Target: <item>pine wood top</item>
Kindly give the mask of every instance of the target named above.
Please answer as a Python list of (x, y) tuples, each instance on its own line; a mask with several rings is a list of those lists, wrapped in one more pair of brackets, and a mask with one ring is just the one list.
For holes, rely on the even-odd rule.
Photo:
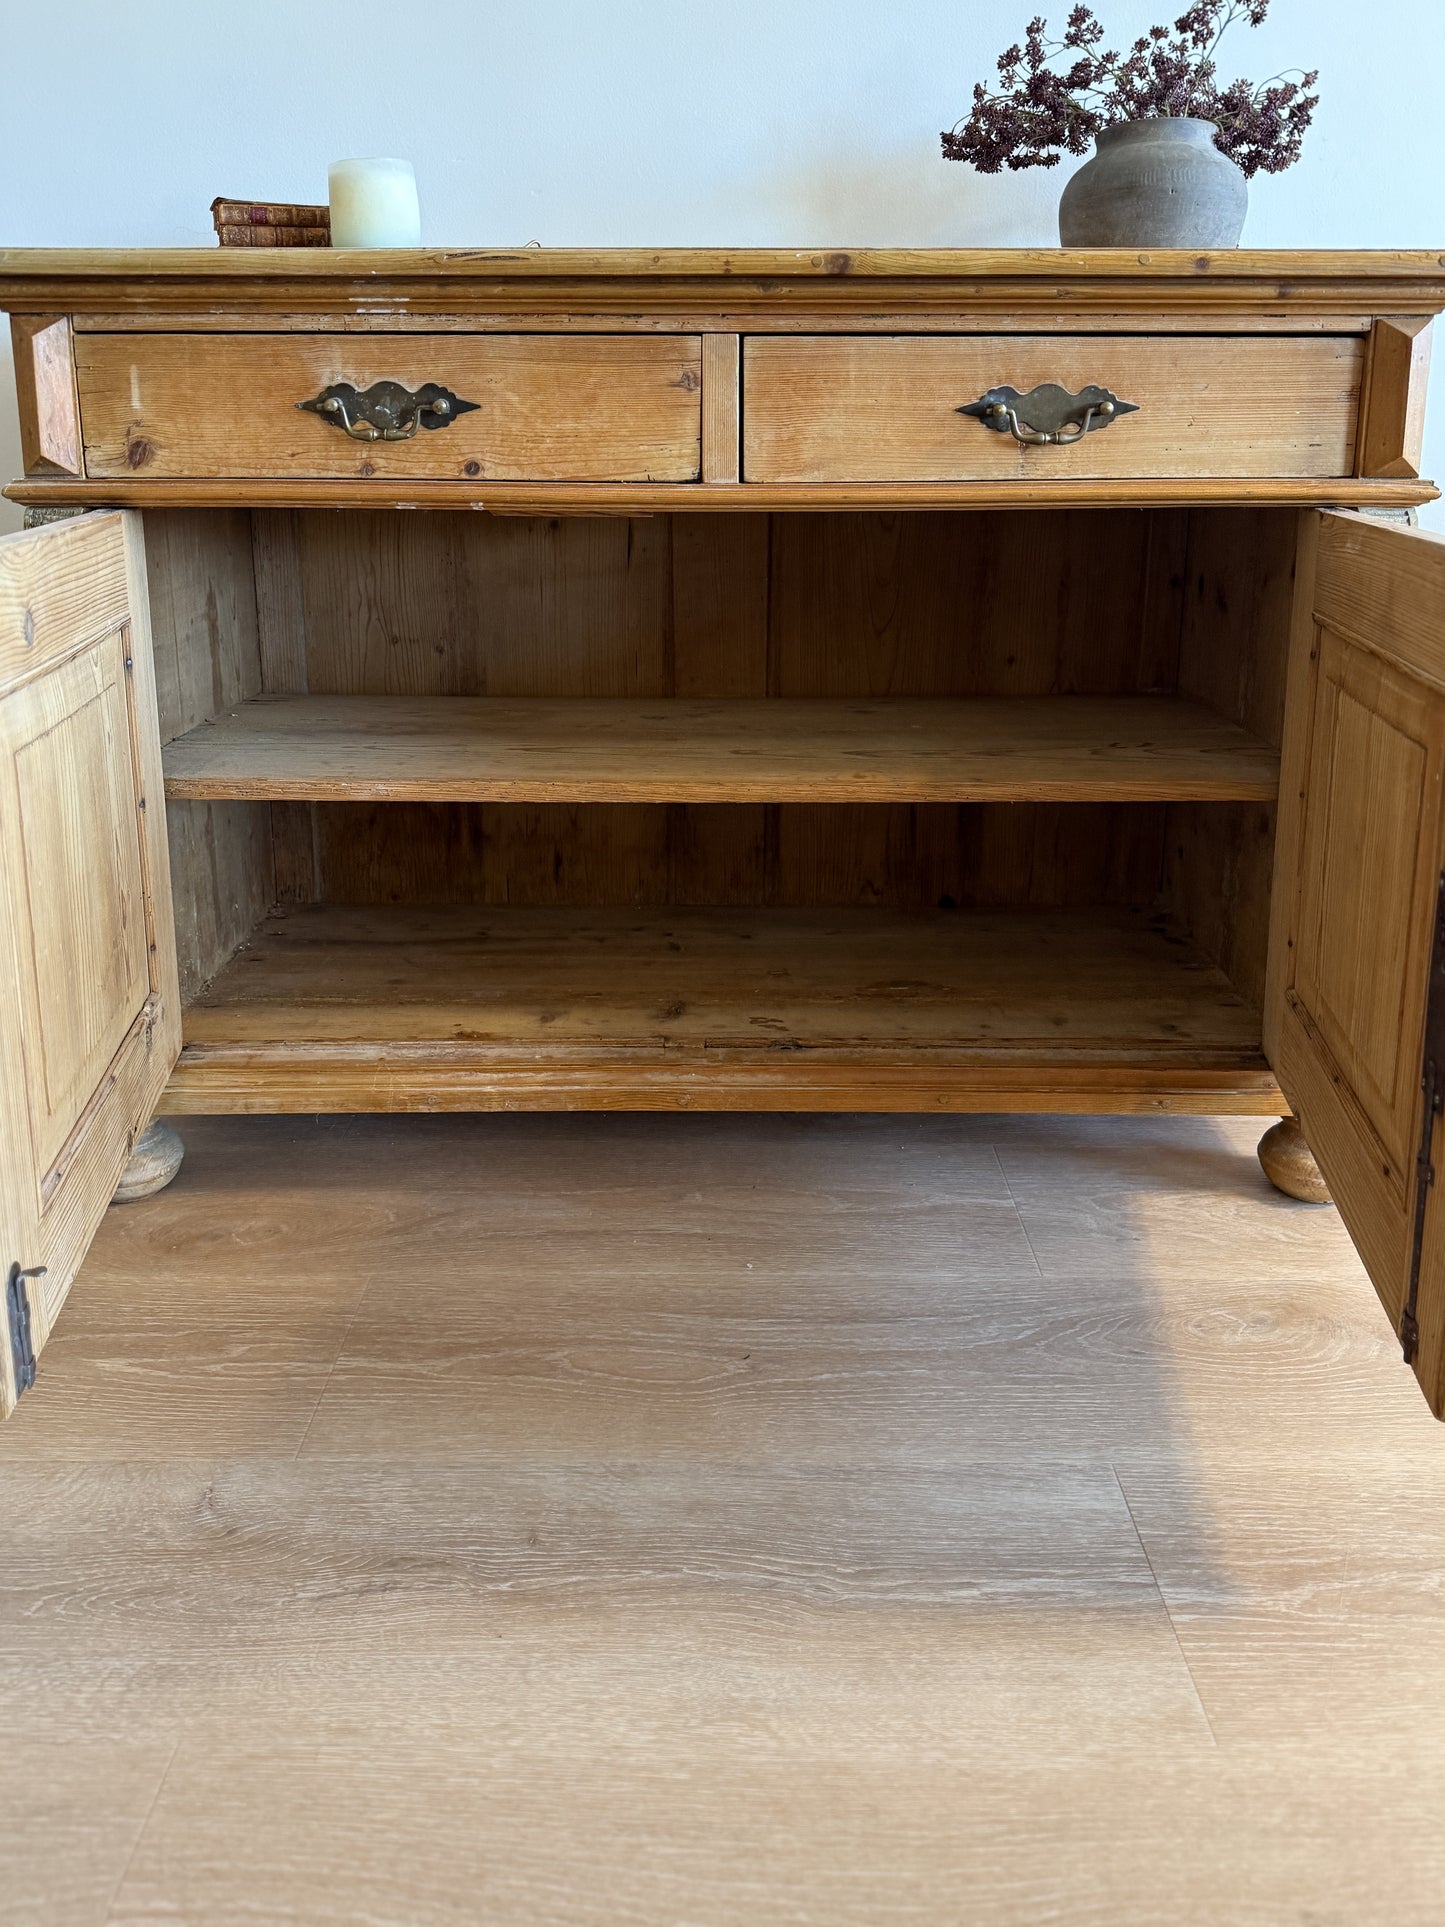
[(142, 275), (161, 278), (210, 272), (223, 279), (403, 279), (439, 275), (464, 278), (484, 274), (503, 278), (744, 277), (748, 276), (930, 278), (1042, 275), (1051, 279), (1131, 277), (1145, 268), (1153, 278), (1328, 278), (1434, 274), (1445, 270), (1445, 250), (1226, 250), (861, 248), (855, 249), (717, 248), (451, 248), (273, 250), (256, 258), (211, 248), (98, 249), (36, 248), (0, 249), (0, 274)]
[(610, 287), (647, 305), (694, 297), (730, 301), (729, 290), (803, 307), (897, 304), (912, 290), (922, 299), (990, 304), (1212, 306), (1438, 312), (1445, 306), (1445, 251), (1235, 251), (1004, 249), (551, 249), (521, 247), (394, 250), (0, 249), (0, 307), (15, 311), (96, 307), (111, 311), (213, 302), (303, 308), (363, 307), (381, 295), (458, 312), (522, 298), (528, 305), (604, 301)]
[(1278, 788), (1278, 754), (1202, 706), (1167, 698), (987, 698), (975, 700), (614, 700), (306, 696), (252, 701), (176, 740), (165, 750), (166, 794), (175, 798), (313, 800), (433, 800), (590, 802), (855, 801), (1273, 800)]

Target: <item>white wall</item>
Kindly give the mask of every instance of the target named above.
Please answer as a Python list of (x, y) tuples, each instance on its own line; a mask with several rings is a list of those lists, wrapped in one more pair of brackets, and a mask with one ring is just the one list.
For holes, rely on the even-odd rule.
[[(63, 8), (0, 0), (0, 243), (20, 245), (210, 245), (209, 203), (217, 192), (261, 199), (324, 200), (326, 161), (339, 154), (396, 153), (413, 158), (421, 181), (425, 240), (435, 244), (1048, 245), (1064, 169), (987, 179), (938, 158), (937, 132), (965, 112), (972, 86), (1038, 5), (1061, 18), (1069, 0), (716, 0), (690, 6), (668, 0), (278, 0), (67, 0)], [(1437, 89), (1445, 64), (1445, 0), (1274, 0), (1274, 16), (1259, 32), (1237, 31), (1224, 65), (1259, 77), (1293, 65), (1319, 65), (1325, 104), (1298, 169), (1256, 181), (1245, 242), (1266, 247), (1445, 247)], [(1120, 39), (1182, 8), (1183, 0), (1094, 0)], [(8, 372), (0, 366), (0, 472), (19, 472)], [(1431, 413), (1428, 472), (1445, 477), (1445, 366)], [(16, 526), (18, 512), (0, 504), (0, 526)]]

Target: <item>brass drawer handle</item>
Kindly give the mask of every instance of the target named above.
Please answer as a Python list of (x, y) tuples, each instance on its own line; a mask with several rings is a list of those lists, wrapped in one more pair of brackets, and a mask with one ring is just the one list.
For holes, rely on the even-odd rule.
[(365, 441), (398, 441), (412, 438), (419, 428), (436, 429), (448, 427), (458, 414), (477, 409), (481, 405), (462, 399), (440, 384), (427, 383), (414, 392), (393, 381), (380, 381), (361, 392), (351, 383), (333, 383), (314, 398), (296, 403), (297, 408), (312, 413), (340, 428), (352, 438)]
[(1121, 400), (1106, 388), (1090, 385), (1075, 395), (1056, 383), (1038, 385), (1026, 395), (1009, 386), (994, 387), (978, 400), (955, 410), (977, 419), (996, 432), (1011, 434), (1018, 443), (1029, 446), (1069, 446), (1091, 432), (1109, 427), (1120, 415), (1138, 411), (1139, 405)]

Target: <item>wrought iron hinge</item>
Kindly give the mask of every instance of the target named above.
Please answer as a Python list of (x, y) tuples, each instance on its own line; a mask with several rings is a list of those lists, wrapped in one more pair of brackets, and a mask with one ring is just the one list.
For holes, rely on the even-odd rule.
[(1427, 992), (1422, 1078), (1422, 1118), (1417, 1160), (1410, 1267), (1399, 1333), (1406, 1363), (1414, 1365), (1419, 1346), (1418, 1298), (1428, 1200), (1437, 1177), (1433, 1154), (1437, 1123), (1445, 1108), (1445, 875), (1441, 876), (1438, 893)]
[(6, 1320), (17, 1397), (34, 1385), (36, 1374), (36, 1360), (31, 1335), (31, 1323), (27, 1280), (44, 1276), (47, 1268), (43, 1266), (22, 1269), (18, 1262), (11, 1265), (6, 1284)]

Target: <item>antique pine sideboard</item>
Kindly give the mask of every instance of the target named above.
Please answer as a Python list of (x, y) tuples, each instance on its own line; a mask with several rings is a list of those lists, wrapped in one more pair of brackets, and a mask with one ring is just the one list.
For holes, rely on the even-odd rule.
[(1419, 474), (1430, 321), (1445, 305), (1445, 254), (938, 252), (0, 252), (0, 304), (12, 317), (29, 530), (0, 542), (0, 1208), (7, 1298), (0, 1389), (13, 1407), (104, 1209), (153, 1113), (568, 1108), (1249, 1112), (1278, 1120), (1270, 1172), (1298, 1193), (1324, 1177), (1434, 1410), (1445, 1408), (1445, 1204), (1430, 1183), (1445, 1080), (1445, 543), (1400, 524), (1436, 492)]

